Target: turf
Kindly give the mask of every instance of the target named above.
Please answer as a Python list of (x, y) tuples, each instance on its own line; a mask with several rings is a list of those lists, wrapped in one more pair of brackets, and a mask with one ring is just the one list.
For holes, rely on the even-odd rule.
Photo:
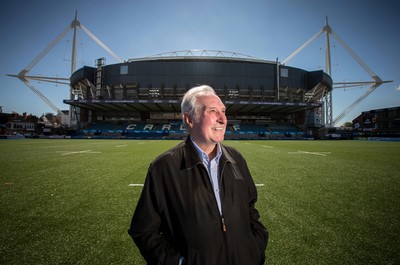
[[(0, 264), (145, 264), (137, 249), (127, 234), (131, 216), (142, 188), (128, 185), (143, 183), (148, 165), (161, 152), (175, 145), (178, 141), (100, 140), (0, 140)], [(263, 184), (258, 187), (259, 199), (257, 206), (270, 233), (270, 239), (267, 251), (268, 264), (400, 264), (400, 142), (336, 141), (225, 141), (225, 144), (236, 147), (245, 157), (256, 183)]]

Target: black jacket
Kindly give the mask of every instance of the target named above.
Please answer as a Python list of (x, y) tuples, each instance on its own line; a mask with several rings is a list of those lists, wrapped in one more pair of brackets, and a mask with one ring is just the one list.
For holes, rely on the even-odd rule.
[(257, 191), (245, 161), (241, 154), (233, 148), (222, 145), (222, 155), (220, 161), (220, 185), (223, 216), (219, 212), (208, 174), (189, 138), (156, 158), (149, 167), (144, 187), (131, 222), (129, 233), (149, 265), (178, 265), (180, 256), (185, 258), (185, 264), (196, 265), (258, 265), (264, 263), (268, 236), (267, 230), (259, 221), (259, 214), (255, 207), (257, 199)]

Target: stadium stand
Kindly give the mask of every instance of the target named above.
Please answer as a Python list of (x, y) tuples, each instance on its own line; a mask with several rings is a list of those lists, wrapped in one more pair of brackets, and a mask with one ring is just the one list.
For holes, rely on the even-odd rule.
[(197, 54), (194, 50), (133, 59), (118, 64), (106, 65), (101, 57), (97, 62), (96, 67), (84, 67), (74, 72), (70, 78), (72, 98), (63, 102), (71, 106), (71, 120), (75, 120), (78, 130), (76, 137), (92, 137), (166, 139), (175, 139), (184, 137), (185, 133), (180, 116), (180, 101), (187, 89), (200, 84), (207, 84), (213, 87), (225, 105), (228, 122), (226, 139), (295, 139), (303, 137), (303, 132), (315, 130), (322, 126), (320, 111), (323, 106), (321, 98), (332, 89), (332, 79), (321, 70), (309, 72), (301, 69), (279, 64), (275, 61), (268, 61), (235, 53), (219, 51), (202, 51)]
[[(127, 122), (117, 122), (103, 121), (101, 122), (91, 123), (85, 128), (81, 130), (74, 137), (101, 138), (116, 138), (139, 139), (183, 139), (186, 135), (186, 131), (181, 121), (175, 121), (167, 123), (149, 123), (137, 122), (133, 123)], [(265, 125), (259, 124), (246, 124), (232, 123), (227, 125), (226, 135), (226, 139), (234, 139), (238, 140), (243, 139), (286, 139), (290, 138), (297, 139), (302, 139), (303, 135), (303, 132), (295, 126), (290, 124), (269, 124)]]

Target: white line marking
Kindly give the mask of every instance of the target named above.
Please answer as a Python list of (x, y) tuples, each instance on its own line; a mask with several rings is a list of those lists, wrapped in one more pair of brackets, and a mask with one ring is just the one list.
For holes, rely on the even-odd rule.
[(121, 147), (125, 147), (129, 145), (119, 145), (115, 147), (117, 147), (117, 148)]
[(288, 154), (308, 154), (312, 155), (327, 156), (327, 154), (331, 154), (331, 152), (316, 152), (300, 151), (300, 150), (296, 152), (288, 152)]
[(275, 148), (273, 146), (261, 145), (262, 147), (269, 148)]
[(78, 151), (66, 152), (61, 155), (71, 155), (76, 154), (91, 153), (89, 154), (102, 153), (100, 152), (90, 150), (86, 150), (82, 151)]
[(259, 187), (264, 186), (264, 184), (255, 184), (255, 186)]

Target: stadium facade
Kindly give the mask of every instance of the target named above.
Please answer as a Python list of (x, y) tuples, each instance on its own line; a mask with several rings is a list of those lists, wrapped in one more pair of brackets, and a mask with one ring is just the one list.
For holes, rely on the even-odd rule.
[(197, 85), (204, 84), (212, 86), (223, 101), (227, 108), (228, 125), (227, 130), (227, 138), (238, 139), (295, 137), (300, 138), (323, 126), (323, 97), (332, 90), (332, 78), (322, 71), (309, 71), (280, 64), (274, 61), (269, 61), (239, 54), (219, 51), (204, 51), (193, 51), (173, 52), (150, 57), (133, 59), (121, 63), (106, 65), (104, 58), (98, 59), (95, 67), (86, 66), (74, 72), (70, 78), (71, 98), (63, 102), (72, 106), (78, 126), (85, 135), (109, 137), (148, 137), (179, 138), (184, 134), (180, 113), (181, 98), (188, 89)]

